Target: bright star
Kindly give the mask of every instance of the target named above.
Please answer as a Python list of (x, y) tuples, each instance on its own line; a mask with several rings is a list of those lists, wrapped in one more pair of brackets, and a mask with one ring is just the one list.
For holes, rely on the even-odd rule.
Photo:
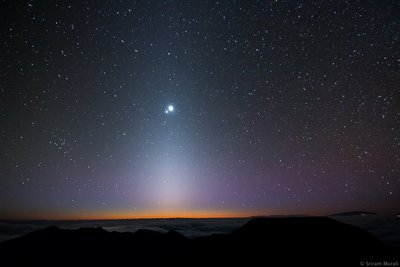
[(169, 112), (173, 112), (174, 110), (174, 106), (172, 105), (167, 105), (169, 106), (165, 109), (165, 113), (168, 114)]

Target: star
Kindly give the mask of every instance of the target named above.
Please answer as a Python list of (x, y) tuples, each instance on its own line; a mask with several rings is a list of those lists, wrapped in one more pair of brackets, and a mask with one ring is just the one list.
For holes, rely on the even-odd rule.
[(165, 109), (165, 113), (167, 114), (171, 112), (171, 113), (174, 112), (174, 106), (172, 105), (167, 105), (169, 106)]

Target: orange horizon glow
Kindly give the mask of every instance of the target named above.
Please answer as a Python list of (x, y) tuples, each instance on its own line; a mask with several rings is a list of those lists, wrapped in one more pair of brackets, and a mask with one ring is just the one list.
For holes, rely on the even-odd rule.
[(56, 212), (52, 213), (44, 213), (26, 214), (28, 213), (10, 214), (6, 215), (6, 218), (0, 218), (3, 220), (72, 220), (115, 220), (138, 219), (202, 219), (211, 218), (209, 219), (218, 218), (241, 218), (263, 216), (267, 216), (271, 214), (261, 213), (263, 212), (235, 211), (213, 211), (200, 210), (196, 211), (139, 211), (135, 212), (129, 211), (113, 211), (93, 212), (93, 211), (74, 213), (60, 213)]

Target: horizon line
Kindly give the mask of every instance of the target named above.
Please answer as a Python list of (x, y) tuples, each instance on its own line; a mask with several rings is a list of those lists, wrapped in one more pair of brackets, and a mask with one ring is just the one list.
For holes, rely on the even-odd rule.
[(121, 220), (119, 221), (128, 220), (162, 220), (185, 219), (241, 219), (261, 217), (278, 216), (311, 216), (309, 215), (248, 215), (244, 216), (237, 215), (239, 216), (149, 216), (127, 217), (85, 217), (79, 218), (75, 217), (55, 218), (0, 218), (0, 221), (116, 221)]
[[(328, 217), (348, 213), (346, 212), (318, 213), (301, 213), (287, 214), (255, 212), (256, 213), (238, 212), (223, 212), (219, 213), (195, 212), (183, 212), (183, 214), (168, 215), (169, 213), (133, 215), (124, 214), (124, 211), (111, 214), (91, 214), (86, 213), (86, 215), (58, 214), (37, 214), (36, 216), (32, 214), (26, 214), (26, 216), (14, 214), (9, 214), (0, 219), (0, 221), (95, 221), (126, 220), (151, 220), (157, 219), (161, 220), (170, 219), (240, 219), (260, 217)], [(397, 213), (386, 213), (366, 212), (366, 213), (378, 214), (397, 215)], [(356, 212), (365, 212), (361, 210)], [(174, 212), (170, 213), (174, 214)]]

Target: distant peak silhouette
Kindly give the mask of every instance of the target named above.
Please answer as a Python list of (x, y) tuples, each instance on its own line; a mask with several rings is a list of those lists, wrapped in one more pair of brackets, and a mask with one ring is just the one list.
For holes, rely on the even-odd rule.
[(348, 216), (365, 215), (375, 215), (376, 213), (365, 211), (347, 211), (349, 212), (336, 213), (329, 216)]

